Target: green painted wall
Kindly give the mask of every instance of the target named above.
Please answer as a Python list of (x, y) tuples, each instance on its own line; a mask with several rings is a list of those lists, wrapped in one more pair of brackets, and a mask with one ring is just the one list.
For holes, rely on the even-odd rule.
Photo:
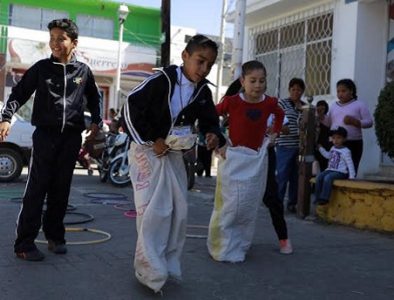
[[(64, 11), (68, 12), (71, 19), (76, 20), (77, 14), (81, 14), (109, 18), (113, 20), (115, 30), (113, 39), (117, 40), (119, 31), (118, 20), (118, 10), (120, 3), (118, 2), (98, 0), (10, 0), (0, 0), (0, 25), (8, 25), (9, 4), (13, 4)], [(159, 49), (160, 45), (161, 27), (161, 17), (159, 9), (141, 7), (132, 5), (128, 5), (130, 12), (124, 25), (124, 33), (123, 40), (132, 43), (149, 45)], [(2, 46), (1, 41), (2, 39), (0, 35), (0, 47)]]

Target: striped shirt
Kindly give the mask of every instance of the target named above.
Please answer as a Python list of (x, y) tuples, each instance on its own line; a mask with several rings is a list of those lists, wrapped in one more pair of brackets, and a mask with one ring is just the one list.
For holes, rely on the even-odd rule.
[(299, 138), (300, 140), (299, 129), (299, 123), (302, 115), (302, 111), (297, 110), (293, 102), (289, 99), (280, 99), (278, 103), (280, 107), (284, 110), (286, 118), (288, 119), (289, 134), (281, 134), (276, 140), (276, 144), (279, 146), (283, 146), (291, 148), (298, 148), (300, 143)]

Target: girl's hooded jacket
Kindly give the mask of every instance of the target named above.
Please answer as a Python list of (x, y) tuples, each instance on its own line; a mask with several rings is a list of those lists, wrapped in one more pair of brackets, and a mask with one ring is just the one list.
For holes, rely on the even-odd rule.
[(121, 111), (123, 126), (129, 135), (135, 143), (151, 145), (159, 138), (166, 138), (173, 125), (176, 126), (193, 126), (198, 118), (199, 131), (203, 134), (210, 133), (215, 133), (219, 138), (219, 146), (225, 145), (225, 140), (221, 133), (219, 125), (219, 119), (212, 98), (212, 94), (208, 86), (209, 81), (205, 79), (198, 83), (194, 91), (191, 99), (188, 105), (183, 108), (172, 125), (172, 119), (170, 105), (175, 85), (177, 81), (177, 66), (173, 65), (166, 68), (160, 69), (132, 90), (126, 102)]

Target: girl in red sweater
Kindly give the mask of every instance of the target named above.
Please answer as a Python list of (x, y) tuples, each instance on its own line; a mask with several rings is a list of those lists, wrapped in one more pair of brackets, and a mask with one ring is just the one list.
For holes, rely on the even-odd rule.
[[(252, 187), (255, 181), (265, 178), (263, 174), (266, 170), (262, 169), (257, 172), (253, 154), (249, 156), (252, 161), (245, 161), (244, 165), (239, 167), (231, 166), (232, 162), (221, 162), (219, 168), (224, 171), (218, 177), (214, 211), (211, 217), (208, 241), (208, 249), (214, 260), (236, 262), (243, 261), (252, 240), (255, 222), (257, 215), (258, 202), (263, 198), (264, 191), (257, 188), (251, 193), (244, 194), (244, 189), (250, 191), (248, 185)], [(278, 105), (277, 99), (264, 94), (266, 90), (266, 70), (263, 64), (258, 61), (250, 61), (243, 64), (242, 69), (242, 75), (240, 79), (244, 91), (232, 96), (225, 96), (222, 102), (216, 106), (218, 114), (224, 116), (228, 116), (229, 128), (229, 138), (231, 142), (231, 148), (221, 147), (218, 153), (226, 160), (226, 153), (231, 149), (232, 153), (240, 146), (255, 150), (256, 154), (262, 146), (266, 135), (268, 118), (273, 113), (274, 121), (270, 136), (270, 143), (273, 144), (281, 129), (284, 116), (284, 112)], [(288, 253), (292, 251), (289, 244), (289, 249)], [(244, 195), (239, 197), (233, 194)], [(238, 178), (237, 172), (242, 178)], [(240, 173), (249, 175), (244, 176)], [(287, 242), (287, 233), (285, 238)]]

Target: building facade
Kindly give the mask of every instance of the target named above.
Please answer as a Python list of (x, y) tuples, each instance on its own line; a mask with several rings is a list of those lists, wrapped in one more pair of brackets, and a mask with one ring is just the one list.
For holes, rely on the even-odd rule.
[[(91, 67), (103, 97), (105, 118), (109, 108), (115, 106), (116, 88), (116, 74), (118, 62), (119, 30), (118, 12), (119, 4), (113, 1), (93, 0), (59, 0), (55, 1), (35, 0), (0, 0), (0, 101), (6, 100), (12, 88), (27, 69), (37, 61), (50, 56), (49, 41), (47, 25), (52, 19), (67, 18), (74, 20), (78, 26), (80, 31), (76, 53), (78, 59)], [(159, 9), (129, 5), (129, 14), (124, 24), (123, 42), (121, 46), (121, 97), (119, 106), (124, 102), (128, 91), (152, 72), (152, 68), (156, 67), (160, 56), (161, 18)]]
[[(379, 0), (248, 0), (246, 7), (245, 35), (244, 44), (243, 60), (258, 59), (266, 65), (268, 73), (268, 93), (281, 97), (287, 97), (287, 88), (289, 80), (293, 77), (299, 77), (304, 79), (307, 85), (305, 96), (314, 96), (314, 102), (323, 99), (331, 102), (336, 100), (336, 82), (343, 78), (350, 78), (354, 80), (357, 86), (359, 98), (367, 103), (372, 114), (375, 109), (380, 91), (386, 83), (387, 77), (386, 66), (394, 65), (390, 57), (394, 52), (387, 53), (387, 47), (390, 35), (394, 36), (394, 28), (391, 24), (389, 14), (391, 1)], [(358, 177), (377, 172), (382, 165), (392, 165), (391, 160), (382, 155), (376, 139), (375, 130), (373, 128), (363, 130), (364, 150)]]

